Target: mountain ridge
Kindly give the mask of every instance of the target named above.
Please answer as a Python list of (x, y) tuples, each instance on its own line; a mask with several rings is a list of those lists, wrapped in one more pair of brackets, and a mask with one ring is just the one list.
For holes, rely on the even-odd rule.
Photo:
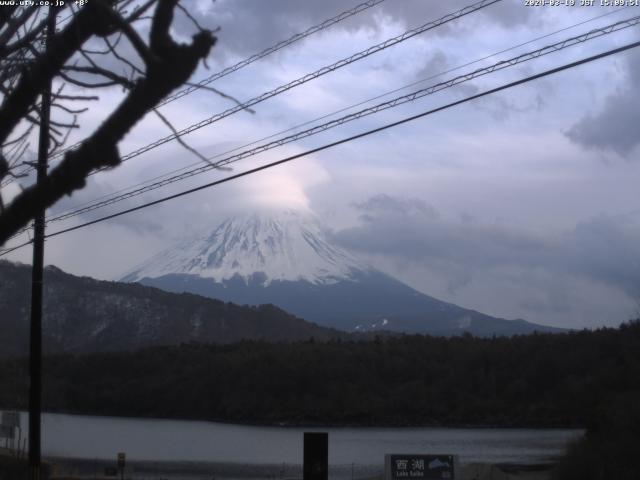
[[(188, 293), (176, 294), (148, 286), (99, 280), (71, 275), (53, 266), (47, 266), (44, 272), (44, 284), (43, 331), (45, 352), (83, 353), (134, 349), (147, 346), (178, 345), (182, 343), (231, 343), (241, 340), (294, 341), (314, 338), (319, 341), (348, 337), (345, 333), (321, 327), (298, 318), (273, 305), (241, 306)], [(0, 355), (19, 355), (27, 352), (29, 333), (29, 308), (31, 267), (0, 260)]]

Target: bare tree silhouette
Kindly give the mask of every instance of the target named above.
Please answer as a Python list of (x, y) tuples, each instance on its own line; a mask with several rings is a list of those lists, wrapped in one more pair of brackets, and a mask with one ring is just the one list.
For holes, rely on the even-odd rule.
[[(49, 155), (63, 153), (61, 161), (49, 171), (43, 181), (24, 189), (6, 206), (0, 196), (0, 245), (29, 223), (40, 209), (49, 207), (61, 198), (84, 186), (88, 175), (97, 169), (114, 168), (121, 163), (118, 145), (125, 135), (149, 112), (154, 112), (172, 129), (168, 119), (154, 109), (165, 96), (188, 81), (200, 62), (205, 60), (216, 41), (213, 31), (201, 27), (178, 0), (80, 0), (52, 8), (42, 7), (0, 6), (0, 125), (0, 185), (4, 187), (34, 167), (25, 157), (35, 130), (39, 127), (42, 94), (49, 82), (54, 81), (51, 99), (53, 112), (49, 132)], [(106, 117), (98, 127), (81, 141), (77, 148), (63, 150), (71, 131), (79, 127), (78, 119), (98, 97), (100, 90), (120, 85), (126, 92), (123, 100)], [(194, 31), (190, 43), (178, 43), (169, 32), (177, 10), (192, 21)], [(50, 33), (45, 45), (48, 15), (56, 15), (57, 30)]]

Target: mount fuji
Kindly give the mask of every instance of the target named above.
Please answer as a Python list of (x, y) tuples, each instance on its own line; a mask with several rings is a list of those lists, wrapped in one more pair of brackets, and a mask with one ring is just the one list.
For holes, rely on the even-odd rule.
[(125, 282), (137, 282), (176, 293), (187, 292), (240, 304), (274, 304), (290, 313), (323, 326), (349, 331), (365, 331), (380, 330), (450, 336), (468, 332), (478, 336), (523, 334), (538, 331), (560, 331), (554, 328), (518, 320), (508, 320), (490, 316), (433, 298), (360, 261), (347, 251), (331, 243), (326, 230), (314, 214), (298, 211), (286, 211), (231, 217), (211, 231), (183, 241), (143, 262), (120, 279)]

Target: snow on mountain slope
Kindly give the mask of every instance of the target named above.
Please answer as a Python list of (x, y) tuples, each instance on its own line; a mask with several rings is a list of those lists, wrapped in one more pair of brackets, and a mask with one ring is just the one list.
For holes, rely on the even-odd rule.
[(273, 281), (293, 281), (304, 280), (317, 285), (325, 285), (351, 279), (355, 271), (368, 271), (369, 267), (360, 263), (347, 252), (329, 243), (326, 239), (325, 231), (316, 217), (311, 213), (288, 210), (283, 212), (240, 216), (227, 219), (214, 230), (185, 241), (152, 257), (124, 276), (123, 281), (134, 282), (146, 277), (155, 278), (170, 274), (184, 274), (195, 275), (221, 282), (238, 275), (247, 281), (256, 273), (263, 273), (266, 278), (263, 284), (268, 285)]
[(316, 217), (309, 213), (293, 211), (277, 212), (267, 211), (259, 214), (233, 217), (207, 233), (185, 241), (154, 256), (121, 279), (126, 282), (137, 282), (175, 293), (187, 292), (244, 305), (273, 304), (296, 316), (320, 325), (348, 331), (386, 330), (441, 335), (455, 335), (467, 331), (477, 335), (512, 334), (546, 330), (543, 326), (497, 318), (442, 301), (417, 291), (393, 277), (361, 263), (347, 252), (329, 242), (324, 229)]

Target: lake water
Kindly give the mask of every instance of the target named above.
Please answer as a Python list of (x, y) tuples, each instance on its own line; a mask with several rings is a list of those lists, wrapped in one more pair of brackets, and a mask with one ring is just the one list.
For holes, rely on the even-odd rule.
[[(186, 421), (85, 416), (79, 415), (44, 414), (42, 424), (42, 450), (44, 456), (67, 457), (90, 459), (114, 459), (117, 452), (127, 452), (127, 459), (158, 461), (223, 462), (249, 464), (302, 464), (302, 440), (304, 431), (329, 431), (329, 460), (331, 465), (382, 465), (386, 453), (443, 453), (459, 455), (462, 462), (521, 463), (541, 463), (561, 454), (568, 441), (582, 434), (582, 430), (560, 429), (487, 429), (465, 428), (339, 428), (311, 429), (305, 428), (245, 426), (199, 421)], [(22, 413), (22, 431), (28, 432), (27, 414)]]

